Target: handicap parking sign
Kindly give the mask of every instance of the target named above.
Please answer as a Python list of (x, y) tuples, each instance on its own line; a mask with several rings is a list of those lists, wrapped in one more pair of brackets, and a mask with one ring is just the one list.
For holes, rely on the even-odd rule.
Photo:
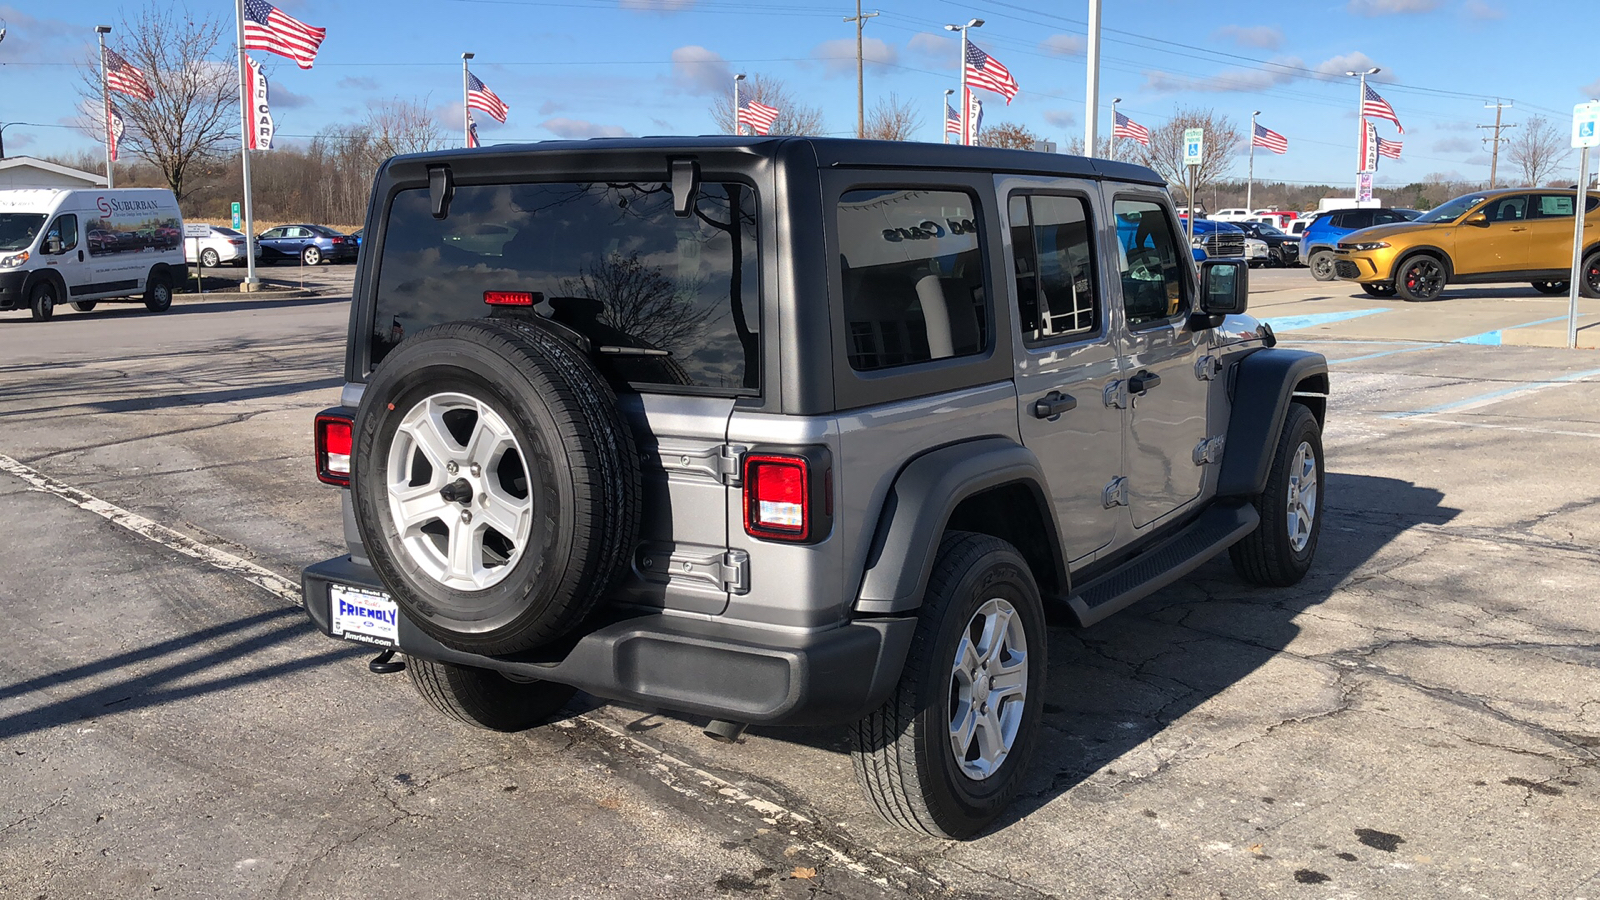
[(1204, 130), (1200, 128), (1185, 129), (1183, 137), (1184, 145), (1184, 165), (1198, 165), (1202, 163), (1203, 153)]
[(1574, 106), (1572, 144), (1573, 148), (1592, 148), (1600, 145), (1600, 131), (1597, 131), (1597, 123), (1600, 123), (1600, 101), (1591, 101)]

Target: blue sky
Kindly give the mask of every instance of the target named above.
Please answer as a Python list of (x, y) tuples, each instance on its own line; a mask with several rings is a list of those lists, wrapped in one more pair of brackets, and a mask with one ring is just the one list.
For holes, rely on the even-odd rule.
[[(1288, 156), (1257, 152), (1257, 178), (1338, 184), (1354, 180), (1356, 86), (1342, 72), (1377, 65), (1385, 70), (1374, 81), (1406, 126), (1404, 160), (1383, 162), (1379, 183), (1406, 183), (1433, 173), (1487, 179), (1488, 157), (1479, 125), (1494, 121), (1484, 102), (1513, 97), (1509, 123), (1542, 113), (1566, 128), (1572, 104), (1600, 94), (1600, 56), (1581, 52), (1559, 23), (1593, 20), (1592, 0), (1289, 0), (1219, 3), (1166, 0), (1105, 0), (1101, 121), (1112, 96), (1133, 119), (1154, 127), (1181, 105), (1210, 106), (1244, 124), (1258, 108), (1261, 123), (1290, 137)], [(314, 69), (305, 72), (278, 58), (269, 65), (279, 134), (289, 139), (360, 119), (370, 104), (390, 97), (427, 98), (454, 133), (459, 117), (461, 51), (475, 51), (474, 71), (512, 107), (505, 126), (478, 116), (485, 143), (613, 134), (705, 133), (713, 129), (707, 105), (738, 70), (782, 79), (803, 102), (822, 108), (830, 131), (854, 134), (855, 96), (853, 3), (806, 0), (282, 0), (282, 9), (329, 32)], [(988, 121), (1014, 120), (1061, 144), (1083, 131), (1087, 0), (884, 0), (864, 6), (882, 13), (867, 24), (867, 104), (892, 92), (918, 105), (925, 140), (940, 140), (940, 94), (956, 84), (957, 45), (941, 24), (983, 18), (972, 39), (1008, 67), (1023, 89), (1009, 108), (998, 95), (985, 95)], [(79, 0), (70, 4), (0, 5), (8, 32), (0, 48), (0, 122), (41, 123), (6, 130), (7, 152), (13, 155), (96, 149), (93, 141), (65, 125), (74, 118), (76, 62), (92, 53), (95, 24), (114, 23), (138, 3)], [(211, 0), (186, 4), (191, 13), (221, 15), (232, 29), (232, 3)], [(1397, 138), (1392, 125), (1378, 123), (1384, 137)]]

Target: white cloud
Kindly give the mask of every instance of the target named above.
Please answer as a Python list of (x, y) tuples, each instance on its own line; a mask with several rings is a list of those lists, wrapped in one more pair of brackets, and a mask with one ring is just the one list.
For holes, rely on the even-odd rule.
[(1433, 11), (1441, 5), (1442, 0), (1349, 0), (1347, 8), (1349, 12), (1355, 15), (1367, 17), (1375, 17), (1392, 15), (1424, 13)]
[(1441, 153), (1466, 153), (1473, 152), (1479, 149), (1478, 143), (1464, 137), (1448, 137), (1437, 141), (1432, 144), (1431, 151)]
[(1052, 35), (1040, 42), (1040, 49), (1052, 55), (1072, 57), (1081, 56), (1086, 53), (1087, 39), (1082, 36), (1065, 33)]
[(1504, 11), (1482, 0), (1469, 0), (1464, 5), (1463, 9), (1471, 19), (1478, 21), (1491, 21), (1505, 18)]
[(1584, 95), (1589, 98), (1593, 98), (1600, 97), (1600, 79), (1580, 89)]
[(1144, 72), (1146, 89), (1160, 93), (1174, 93), (1188, 91), (1213, 92), (1255, 92), (1290, 83), (1303, 77), (1304, 61), (1297, 57), (1280, 57), (1272, 61), (1279, 65), (1262, 68), (1242, 68), (1230, 69), (1202, 78), (1194, 78), (1158, 71)]
[[(1360, 52), (1354, 52), (1330, 58), (1313, 67), (1321, 80), (1338, 81), (1346, 79), (1345, 73), (1349, 71), (1365, 71), (1375, 67), (1375, 62), (1365, 54)], [(1371, 82), (1393, 82), (1396, 78), (1391, 70), (1385, 68), (1379, 73), (1368, 78)]]
[(376, 79), (368, 77), (345, 76), (335, 83), (337, 88), (344, 89), (371, 90), (377, 90), (379, 85)]
[(1275, 27), (1267, 26), (1256, 26), (1250, 27), (1234, 25), (1229, 25), (1218, 29), (1212, 35), (1214, 39), (1229, 40), (1240, 46), (1272, 50), (1278, 49), (1283, 44), (1284, 38), (1282, 31)]
[(620, 127), (602, 125), (584, 120), (565, 118), (553, 118), (541, 123), (542, 127), (561, 138), (576, 139), (583, 139), (595, 137), (628, 137), (630, 133)]
[[(855, 40), (849, 37), (823, 42), (814, 49), (813, 56), (823, 62), (826, 73), (831, 75), (854, 74), (856, 45)], [(869, 37), (862, 40), (862, 58), (865, 69), (881, 71), (887, 66), (898, 64), (899, 59), (897, 49), (881, 40)]]
[(695, 0), (619, 0), (619, 6), (623, 9), (645, 12), (675, 13), (685, 11), (693, 7)]
[(673, 77), (682, 88), (690, 93), (707, 95), (731, 91), (733, 72), (726, 60), (718, 54), (702, 46), (689, 45), (677, 48), (671, 53)]
[(273, 82), (270, 86), (269, 102), (273, 108), (293, 109), (306, 107), (311, 105), (315, 102), (311, 97), (293, 92)]
[(1078, 121), (1075, 114), (1069, 110), (1046, 110), (1043, 114), (1045, 120), (1055, 127), (1066, 128), (1077, 125)]
[(936, 68), (953, 71), (957, 69), (960, 48), (958, 40), (931, 33), (923, 32), (913, 36), (907, 45), (909, 51), (922, 57)]

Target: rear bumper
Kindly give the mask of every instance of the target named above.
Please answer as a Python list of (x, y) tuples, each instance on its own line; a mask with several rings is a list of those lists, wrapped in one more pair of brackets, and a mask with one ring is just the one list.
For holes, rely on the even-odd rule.
[[(410, 655), (571, 685), (602, 698), (753, 724), (821, 725), (851, 723), (882, 704), (899, 679), (916, 623), (915, 617), (861, 619), (821, 633), (790, 634), (723, 623), (648, 613), (613, 620), (558, 645), (511, 657), (488, 657), (447, 648), (416, 627), (402, 610), (398, 620), (399, 650)], [(345, 556), (308, 567), (302, 574), (306, 612), (319, 629), (332, 637), (329, 586), (334, 583), (387, 591), (373, 571)]]

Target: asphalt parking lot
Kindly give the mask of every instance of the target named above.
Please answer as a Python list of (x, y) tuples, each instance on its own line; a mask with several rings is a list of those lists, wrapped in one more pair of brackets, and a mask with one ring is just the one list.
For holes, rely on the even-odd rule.
[[(730, 748), (702, 738), (699, 721), (577, 698), (556, 725), (504, 737), (435, 719), (402, 677), (369, 675), (363, 650), (316, 635), (293, 601), (300, 566), (342, 552), (337, 493), (311, 475), (310, 416), (338, 398), (351, 266), (306, 272), (319, 297), (182, 296), (165, 316), (112, 306), (39, 325), (0, 313), (0, 516), (12, 524), (0, 565), (0, 897), (1017, 897), (1600, 897), (1600, 607), (1600, 481), (1590, 470), (1600, 438), (1600, 353), (1519, 346), (1503, 336), (1545, 316), (1528, 289), (1420, 305), (1376, 300), (1294, 270), (1255, 272), (1254, 311), (1333, 362), (1326, 521), (1317, 568), (1294, 590), (1249, 589), (1222, 560), (1091, 630), (1053, 628), (1046, 737), (1024, 796), (995, 830), (966, 844), (919, 839), (882, 824), (859, 798), (840, 732), (758, 728)], [(1498, 329), (1503, 340), (1456, 341)], [(1341, 319), (1303, 318), (1381, 308)]]

